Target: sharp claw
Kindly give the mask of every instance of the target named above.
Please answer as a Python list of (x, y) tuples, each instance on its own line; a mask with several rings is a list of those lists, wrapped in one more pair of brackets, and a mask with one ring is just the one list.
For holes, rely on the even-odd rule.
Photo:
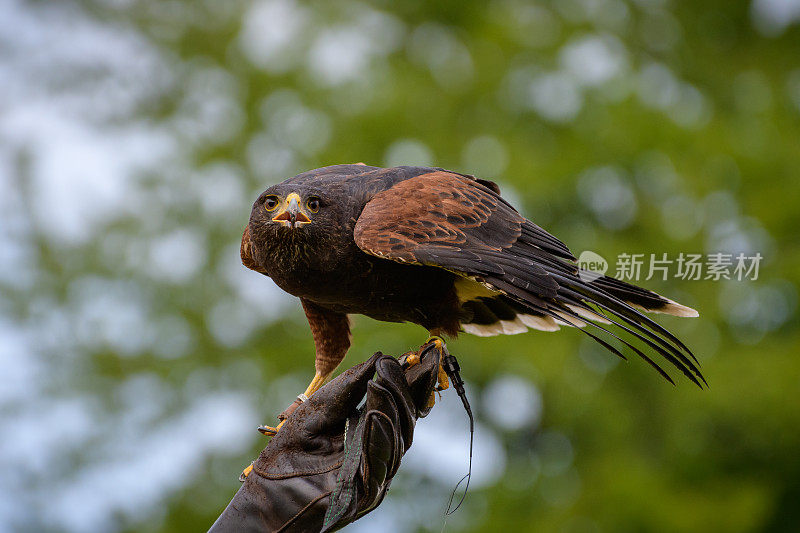
[(263, 425), (262, 426), (258, 426), (258, 431), (264, 435), (269, 436), (273, 436), (277, 434), (279, 427), (275, 427)]
[(239, 480), (240, 482), (244, 482), (248, 475), (252, 472), (253, 468), (253, 463), (252, 463), (247, 467), (245, 468), (241, 474), (240, 473)]
[(275, 427), (263, 425), (258, 427), (258, 431), (267, 436), (275, 436), (280, 429), (286, 421), (286, 419), (284, 419)]

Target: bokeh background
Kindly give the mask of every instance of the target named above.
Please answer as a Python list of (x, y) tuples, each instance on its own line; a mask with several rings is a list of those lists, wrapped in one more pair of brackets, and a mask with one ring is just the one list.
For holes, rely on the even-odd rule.
[[(574, 330), (485, 339), (463, 336), (449, 345), (461, 362), (478, 419), (473, 485), (465, 506), (447, 521), (447, 531), (625, 532), (800, 531), (800, 323), (796, 309), (800, 271), (800, 1), (788, 0), (679, 2), (670, 0), (426, 1), (153, 0), (0, 1), (0, 531), (199, 531), (210, 525), (239, 485), (236, 477), (266, 443), (254, 428), (284, 408), (311, 378), (313, 345), (298, 302), (239, 264), (239, 240), (253, 200), (264, 187), (308, 168), (347, 162), (436, 165), (494, 179), (522, 212), (563, 239), (574, 251), (593, 250), (612, 260), (619, 253), (759, 252), (764, 256), (758, 281), (648, 281), (646, 285), (700, 310), (700, 320), (661, 319), (697, 352), (711, 387), (701, 392), (683, 379), (673, 388), (642, 362), (619, 363)], [(383, 507), (351, 527), (350, 531), (440, 531), (448, 495), (467, 466), (467, 421), (455, 396), (447, 392), (429, 419), (420, 422), (415, 443)], [(344, 365), (352, 366), (376, 350), (399, 354), (425, 340), (417, 326), (381, 324), (362, 317), (355, 320), (354, 345)]]

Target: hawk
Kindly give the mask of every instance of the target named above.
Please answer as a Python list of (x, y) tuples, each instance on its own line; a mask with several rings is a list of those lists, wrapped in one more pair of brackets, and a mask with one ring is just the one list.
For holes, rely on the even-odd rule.
[[(608, 341), (615, 338), (656, 369), (668, 381), (675, 383), (651, 356), (656, 353), (701, 388), (705, 382), (693, 353), (675, 336), (642, 313), (646, 311), (687, 317), (699, 315), (695, 310), (647, 290), (608, 276), (582, 277), (573, 255), (564, 243), (522, 215), (502, 197), (496, 183), (440, 168), (404, 166), (385, 168), (356, 164), (330, 166), (304, 172), (266, 189), (255, 202), (241, 242), (241, 260), (246, 267), (272, 278), (281, 289), (300, 298), (315, 344), (315, 376), (304, 394), (310, 396), (325, 383), (344, 357), (350, 345), (350, 314), (361, 314), (383, 321), (416, 323), (434, 335), (455, 337), (461, 331), (480, 336), (523, 333), (529, 329), (556, 331), (563, 325), (578, 328), (616, 355), (626, 357)], [(631, 343), (632, 337), (645, 344), (651, 355)]]

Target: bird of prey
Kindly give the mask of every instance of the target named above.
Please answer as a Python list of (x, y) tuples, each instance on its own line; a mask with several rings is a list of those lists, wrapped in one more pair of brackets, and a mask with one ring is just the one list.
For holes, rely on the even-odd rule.
[[(581, 277), (576, 259), (564, 243), (522, 215), (503, 198), (496, 183), (440, 168), (402, 166), (391, 169), (348, 163), (303, 172), (265, 190), (255, 202), (240, 245), (243, 265), (272, 278), (281, 289), (300, 298), (316, 345), (315, 376), (304, 394), (309, 397), (327, 380), (344, 357), (350, 345), (349, 314), (362, 314), (381, 321), (418, 323), (435, 336), (456, 336), (460, 331), (481, 336), (522, 333), (528, 329), (556, 331), (562, 326), (577, 327), (619, 357), (626, 357), (608, 341), (615, 338), (655, 368), (666, 380), (673, 380), (650, 355), (656, 353), (700, 387), (705, 382), (693, 353), (675, 336), (642, 313), (646, 311), (687, 317), (699, 315), (695, 310), (647, 290), (608, 276)], [(631, 343), (634, 337), (646, 346), (643, 350)]]

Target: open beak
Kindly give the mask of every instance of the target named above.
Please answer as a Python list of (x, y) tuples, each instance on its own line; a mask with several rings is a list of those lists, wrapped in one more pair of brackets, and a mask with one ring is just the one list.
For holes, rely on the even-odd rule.
[(276, 222), (280, 222), (293, 229), (304, 224), (307, 224), (311, 222), (310, 218), (300, 206), (300, 196), (296, 193), (291, 193), (287, 197), (281, 210), (272, 220)]

